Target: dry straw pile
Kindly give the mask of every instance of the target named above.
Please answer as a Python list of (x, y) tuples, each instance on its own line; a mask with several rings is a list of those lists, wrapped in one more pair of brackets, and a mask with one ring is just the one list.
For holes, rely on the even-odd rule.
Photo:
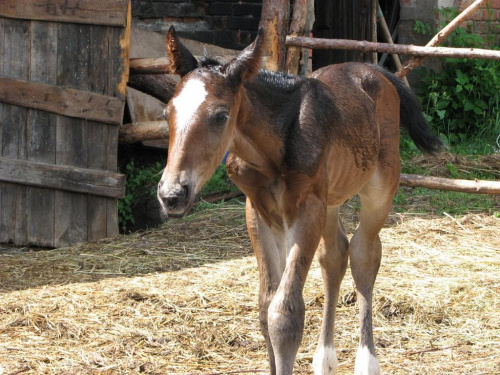
[[(2, 296), (0, 307), (0, 374), (265, 374), (267, 367), (266, 350), (258, 328), (257, 307), (258, 274), (245, 229), (242, 203), (232, 203), (182, 221), (170, 221), (160, 229), (70, 248), (36, 252), (25, 249), (3, 249), (0, 254), (0, 285)], [(487, 215), (470, 215), (460, 218), (394, 214), (381, 234), (385, 252), (375, 294), (375, 335), (378, 352), (384, 374), (500, 374), (500, 219)], [(353, 283), (348, 271), (341, 290), (336, 331), (340, 374), (352, 374), (357, 341), (356, 303)], [(297, 374), (312, 374), (311, 363), (320, 324), (323, 299), (320, 271), (315, 261), (306, 286), (306, 329), (296, 365)], [(355, 224), (349, 219), (357, 213), (347, 207), (345, 214), (351, 234)]]

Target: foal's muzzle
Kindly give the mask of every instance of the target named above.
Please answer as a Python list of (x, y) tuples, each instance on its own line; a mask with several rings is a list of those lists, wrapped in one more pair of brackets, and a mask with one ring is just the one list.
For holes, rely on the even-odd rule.
[(157, 196), (161, 206), (164, 215), (170, 217), (182, 217), (188, 211), (191, 206), (191, 198), (190, 189), (188, 185), (175, 184), (176, 185), (165, 186), (161, 180), (158, 186), (158, 191)]

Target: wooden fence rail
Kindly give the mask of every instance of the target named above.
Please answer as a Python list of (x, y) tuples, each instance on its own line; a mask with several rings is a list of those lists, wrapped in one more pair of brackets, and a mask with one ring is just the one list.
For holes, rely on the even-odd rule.
[(371, 52), (393, 53), (402, 55), (419, 56), (424, 56), (464, 58), (474, 58), (500, 60), (500, 51), (494, 50), (467, 48), (437, 47), (426, 47), (410, 45), (404, 45), (363, 41), (359, 41), (342, 39), (327, 39), (307, 37), (291, 36), (286, 37), (286, 45), (316, 49), (342, 49), (362, 51), (366, 53)]

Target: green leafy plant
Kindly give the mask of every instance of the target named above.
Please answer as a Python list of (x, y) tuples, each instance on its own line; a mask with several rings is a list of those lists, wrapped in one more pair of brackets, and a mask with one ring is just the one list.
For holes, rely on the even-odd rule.
[[(118, 201), (118, 212), (120, 228), (125, 232), (130, 225), (135, 225), (133, 209), (137, 204), (149, 204), (156, 201), (156, 194), (157, 186), (161, 177), (164, 165), (158, 162), (151, 166), (145, 167), (137, 166), (133, 158), (125, 167), (126, 181), (126, 194), (125, 198)], [(228, 176), (224, 165), (220, 165), (216, 170), (213, 175), (206, 183), (199, 195), (204, 196), (224, 192), (229, 192), (237, 190), (235, 186), (230, 180)], [(216, 207), (212, 204), (201, 202), (201, 208)]]
[(163, 169), (163, 165), (161, 163), (157, 162), (152, 166), (144, 168), (137, 167), (133, 158), (125, 167), (126, 181), (126, 194), (125, 198), (118, 201), (118, 213), (120, 228), (125, 231), (127, 226), (135, 224), (135, 220), (133, 214), (133, 208), (136, 204), (143, 203), (155, 199), (156, 193), (156, 187), (161, 177), (161, 173)]
[(234, 191), (237, 189), (228, 177), (225, 165), (219, 165), (216, 170), (212, 176), (205, 184), (202, 189), (200, 193), (202, 195), (208, 195), (217, 193), (222, 192)]
[[(427, 71), (422, 75), (420, 96), (422, 100), (426, 118), (438, 132), (446, 144), (455, 144), (471, 137), (492, 137), (500, 131), (500, 72), (500, 61), (492, 60), (446, 58), (440, 71)], [(470, 33), (467, 28), (459, 28), (446, 40), (446, 45), (466, 48), (483, 47), (490, 44), (493, 34), (485, 37)], [(448, 20), (452, 19), (457, 10), (450, 8), (445, 8), (439, 12)], [(415, 24), (416, 31), (428, 32), (420, 24)]]

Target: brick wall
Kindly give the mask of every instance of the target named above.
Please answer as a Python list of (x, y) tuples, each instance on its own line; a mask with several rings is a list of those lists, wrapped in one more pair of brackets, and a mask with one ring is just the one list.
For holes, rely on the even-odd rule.
[(240, 50), (247, 46), (255, 37), (260, 18), (262, 0), (245, 0), (241, 1), (233, 0), (199, 1), (164, 0), (132, 0), (132, 8), (133, 24), (137, 27), (155, 31), (166, 32), (171, 24), (175, 26), (180, 36), (208, 43), (215, 44), (221, 47)]
[[(491, 43), (493, 43), (497, 46), (500, 46), (500, 0), (488, 0), (485, 5), (473, 15), (467, 26), (473, 33), (485, 36), (489, 35), (493, 35), (495, 36)], [(460, 11), (464, 9), (473, 3), (473, 0), (457, 0), (457, 6)]]

